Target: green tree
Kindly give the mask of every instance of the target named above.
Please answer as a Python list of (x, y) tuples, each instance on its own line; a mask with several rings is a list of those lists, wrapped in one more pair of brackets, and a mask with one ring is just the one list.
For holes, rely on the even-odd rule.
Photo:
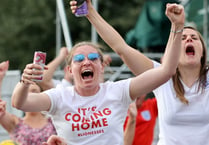
[(0, 31), (0, 36), (2, 36), (0, 40), (0, 61), (6, 60), (10, 60), (10, 69), (23, 69), (27, 63), (32, 62), (33, 58), (34, 51), (46, 51), (49, 56), (54, 52), (48, 50), (55, 48), (55, 22), (54, 24), (55, 15), (54, 15), (56, 8), (54, 3), (49, 0), (12, 0), (8, 1), (6, 0), (2, 0), (0, 7), (0, 20), (1, 24)]
[[(124, 37), (127, 32), (134, 26), (137, 20), (137, 18), (141, 10), (142, 5), (143, 5), (145, 0), (134, 0), (130, 1), (120, 0), (116, 0), (112, 1), (108, 0), (109, 1), (98, 0), (98, 11), (107, 22), (111, 25)], [(68, 4), (68, 2), (66, 2), (66, 7), (67, 17), (69, 21), (69, 26), (70, 26), (73, 43), (84, 40), (90, 40), (91, 38), (89, 34), (91, 34), (91, 26), (87, 19), (82, 17), (76, 17), (71, 13), (70, 8)], [(107, 48), (106, 51), (111, 51), (101, 38), (99, 36), (99, 43), (103, 44)]]
[[(10, 69), (18, 69), (23, 70), (26, 64), (32, 62), (34, 53), (34, 51), (42, 51), (47, 52), (47, 62), (51, 61), (55, 57), (56, 31), (56, 0), (1, 0), (0, 11), (0, 34), (1, 38), (0, 41), (0, 61), (9, 60), (10, 62)], [(117, 29), (122, 36), (125, 36), (126, 32), (132, 28), (136, 22), (139, 13), (144, 2), (144, 0), (121, 1), (121, 0), (108, 1), (104, 1), (100, 0), (98, 5), (99, 9), (99, 12), (113, 27)], [(69, 0), (65, 1), (63, 0), (71, 35), (73, 43), (74, 44), (79, 41), (90, 40), (91, 28), (90, 24), (86, 18), (78, 18), (74, 16), (71, 12), (69, 4)], [(62, 45), (65, 46), (64, 38), (62, 38)], [(104, 43), (99, 37), (99, 43), (104, 44)], [(107, 51), (111, 51), (108, 48)]]

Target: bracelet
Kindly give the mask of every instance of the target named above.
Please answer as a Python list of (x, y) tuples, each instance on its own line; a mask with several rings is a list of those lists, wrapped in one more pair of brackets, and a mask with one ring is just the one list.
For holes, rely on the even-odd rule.
[(171, 32), (177, 34), (175, 33), (179, 33), (183, 32), (184, 28), (183, 29), (177, 30), (176, 31), (172, 30), (171, 31)]

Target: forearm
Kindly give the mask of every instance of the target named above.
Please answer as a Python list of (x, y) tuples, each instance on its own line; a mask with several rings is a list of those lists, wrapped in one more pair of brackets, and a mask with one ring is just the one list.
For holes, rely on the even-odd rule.
[[(168, 41), (166, 48), (166, 50), (163, 58), (162, 63), (165, 67), (165, 68), (169, 68), (165, 70), (169, 70), (169, 73), (174, 74), (176, 70), (177, 64), (178, 66), (179, 61), (178, 61), (180, 56), (181, 46), (182, 32), (174, 33), (175, 32), (170, 32), (169, 38)], [(184, 25), (178, 25), (172, 24), (171, 29), (171, 31), (178, 31), (183, 29)]]
[(54, 87), (53, 81), (52, 81), (54, 74), (56, 70), (60, 65), (61, 64), (65, 61), (64, 60), (63, 58), (58, 56), (59, 57), (57, 57), (51, 62), (47, 65), (47, 68), (49, 69), (45, 70), (44, 71), (43, 75), (43, 79), (40, 83), (39, 81), (39, 84), (43, 90), (46, 90)]
[(28, 92), (29, 84), (24, 84), (23, 82), (19, 82), (14, 89), (12, 96), (12, 106), (18, 109), (21, 109), (24, 104), (25, 104), (28, 94)]
[(92, 6), (90, 6), (89, 9), (89, 13), (87, 16), (88, 19), (96, 29), (101, 38), (121, 57), (125, 64), (130, 68), (133, 73), (137, 75), (153, 67), (152, 65), (152, 61), (148, 58), (142, 54), (137, 50), (127, 45), (126, 43), (117, 31), (102, 18)]
[(89, 14), (87, 16), (88, 19), (96, 29), (101, 38), (117, 53), (119, 54), (122, 52), (120, 52), (121, 50), (117, 48), (121, 48), (125, 45), (125, 41), (123, 39), (115, 29), (105, 21), (92, 6), (88, 7), (89, 11)]
[(59, 66), (64, 62), (64, 59), (63, 58), (58, 56), (59, 57), (57, 57), (51, 62), (47, 65), (47, 67), (48, 69), (44, 71), (44, 76), (45, 78), (43, 79), (50, 80), (53, 78), (54, 73)]
[(166, 71), (167, 70), (169, 74), (172, 73), (174, 74), (176, 70), (179, 60), (181, 48), (182, 32), (183, 32), (185, 17), (184, 9), (182, 5), (173, 4), (169, 4), (169, 2), (166, 6), (166, 12), (165, 12), (171, 23), (171, 29), (169, 38), (166, 49), (165, 54), (162, 61), (163, 61), (164, 70)]
[(134, 139), (135, 131), (136, 124), (136, 120), (134, 119), (129, 118), (127, 123), (126, 128), (124, 132), (124, 145), (132, 145)]
[(0, 123), (3, 128), (9, 133), (13, 131), (16, 125), (16, 120), (19, 120), (15, 118), (17, 117), (7, 112), (2, 116), (0, 118)]

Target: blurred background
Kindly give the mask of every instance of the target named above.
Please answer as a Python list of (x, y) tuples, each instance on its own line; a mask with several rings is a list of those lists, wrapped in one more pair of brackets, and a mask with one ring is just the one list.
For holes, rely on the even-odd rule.
[[(94, 31), (92, 31), (91, 26), (87, 19), (83, 17), (76, 17), (71, 13), (69, 5), (69, 0), (9, 0), (1, 0), (0, 13), (0, 61), (9, 60), (10, 62), (10, 69), (17, 70), (15, 69), (22, 70), (26, 64), (32, 62), (34, 51), (42, 51), (47, 52), (47, 62), (51, 61), (55, 56), (60, 46), (74, 45), (77, 41), (89, 40), (96, 41), (106, 46), (106, 52), (111, 52), (111, 49), (107, 47), (101, 39), (97, 37)], [(106, 1), (98, 0), (93, 0), (93, 1), (99, 12), (124, 38), (127, 42), (127, 43), (144, 52), (163, 52), (166, 44), (170, 27), (169, 21), (165, 15), (165, 7), (166, 3), (171, 2), (182, 3), (185, 7), (187, 19), (188, 23), (196, 26), (204, 36), (208, 44), (208, 0), (185, 0), (181, 1), (177, 0), (133, 0), (129, 1), (123, 0)], [(66, 21), (67, 29), (64, 31), (69, 35), (63, 33), (62, 24), (60, 21), (60, 15), (64, 16)], [(66, 42), (67, 39), (72, 42)]]

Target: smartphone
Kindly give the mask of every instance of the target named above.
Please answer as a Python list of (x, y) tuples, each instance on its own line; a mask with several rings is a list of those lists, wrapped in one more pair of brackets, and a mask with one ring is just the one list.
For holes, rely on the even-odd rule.
[(85, 0), (76, 0), (77, 2), (77, 8), (75, 14), (75, 16), (79, 17), (84, 16), (86, 16), (88, 12), (88, 9), (87, 4)]

